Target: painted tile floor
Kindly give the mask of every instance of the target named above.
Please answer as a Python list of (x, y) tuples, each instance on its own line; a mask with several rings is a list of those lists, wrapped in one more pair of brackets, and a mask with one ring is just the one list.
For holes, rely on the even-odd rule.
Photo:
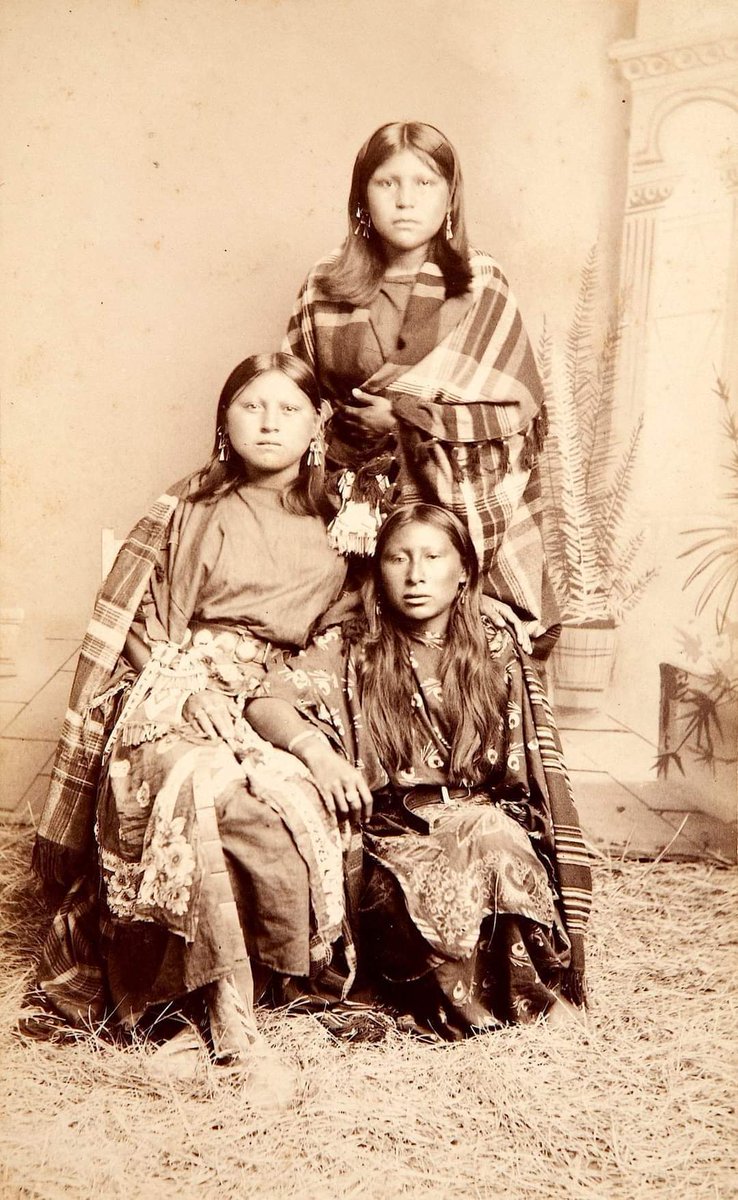
[[(595, 856), (654, 858), (661, 855), (677, 858), (705, 858), (724, 863), (736, 862), (735, 828), (698, 809), (689, 788), (678, 781), (657, 781), (653, 765), (657, 747), (616, 718), (599, 711), (581, 713), (559, 708), (557, 715), (567, 762), (584, 832)], [(16, 675), (0, 679), (0, 823), (36, 826), (45, 799), (57, 739), (70, 691), (79, 643), (71, 638), (50, 637), (19, 650)]]

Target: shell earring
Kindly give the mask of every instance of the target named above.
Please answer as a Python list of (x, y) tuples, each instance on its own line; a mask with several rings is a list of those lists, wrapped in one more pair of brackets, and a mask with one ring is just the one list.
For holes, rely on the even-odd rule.
[(451, 212), (449, 208), (446, 215), (445, 230), (445, 236), (447, 241), (451, 241), (453, 238), (453, 227), (452, 223)]
[(231, 448), (228, 436), (224, 427), (220, 427), (217, 434), (218, 444), (218, 458), (220, 462), (225, 463), (229, 461)]
[(321, 433), (317, 433), (310, 441), (307, 454), (307, 462), (308, 466), (315, 469), (319, 468), (323, 465), (325, 456), (325, 444)]
[(354, 236), (358, 236), (360, 232), (362, 237), (367, 238), (370, 236), (371, 226), (371, 218), (369, 212), (364, 209), (360, 204), (357, 204), (355, 215), (358, 222), (353, 231)]

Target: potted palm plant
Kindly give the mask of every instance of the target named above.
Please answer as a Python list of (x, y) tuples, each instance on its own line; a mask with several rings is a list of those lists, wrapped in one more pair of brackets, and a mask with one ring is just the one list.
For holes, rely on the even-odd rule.
[[(660, 663), (661, 690), (657, 771), (660, 777), (681, 776), (690, 784), (697, 806), (734, 825), (736, 820), (735, 768), (738, 756), (738, 525), (729, 517), (724, 523), (683, 531), (692, 541), (679, 557), (692, 559), (693, 565), (683, 587), (699, 586), (692, 627), (678, 630), (679, 652), (674, 661)], [(718, 378), (715, 390), (723, 406), (722, 429), (728, 441), (729, 457), (725, 465), (733, 486), (724, 496), (735, 513), (738, 502), (738, 419), (733, 411), (726, 385)], [(712, 629), (703, 622), (707, 615)]]
[(617, 629), (627, 611), (637, 604), (655, 571), (640, 564), (644, 532), (634, 530), (630, 505), (643, 419), (638, 419), (619, 453), (613, 445), (616, 365), (620, 334), (619, 313), (611, 319), (601, 339), (594, 334), (598, 288), (598, 254), (594, 246), (583, 269), (575, 310), (563, 350), (556, 347), (544, 326), (538, 355), (547, 398), (549, 433), (542, 456), (541, 469), (544, 506), (544, 543), (552, 582), (562, 614), (562, 632), (551, 658), (551, 670), (557, 703), (574, 708), (596, 708), (611, 676)]

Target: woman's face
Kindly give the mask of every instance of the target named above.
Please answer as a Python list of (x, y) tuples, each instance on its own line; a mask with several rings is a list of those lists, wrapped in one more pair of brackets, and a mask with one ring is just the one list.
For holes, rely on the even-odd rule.
[(389, 259), (412, 252), (426, 251), (429, 244), (442, 225), (449, 206), (450, 195), (448, 186), (442, 175), (414, 152), (407, 149), (395, 153), (376, 169), (367, 184), (367, 205), (375, 230), (383, 242)]
[(308, 398), (293, 380), (278, 370), (269, 370), (253, 380), (236, 395), (227, 412), (226, 427), (232, 450), (241, 458), (248, 478), (254, 481), (268, 481), (274, 487), (286, 486), (298, 476), (301, 459), (319, 428), (319, 417)]
[(444, 531), (436, 526), (418, 521), (413, 521), (392, 533), (382, 549), (379, 566), (383, 594), (389, 606), (407, 624), (428, 635), (445, 634), (452, 604), (462, 583), (466, 582), (466, 574), (460, 554)]

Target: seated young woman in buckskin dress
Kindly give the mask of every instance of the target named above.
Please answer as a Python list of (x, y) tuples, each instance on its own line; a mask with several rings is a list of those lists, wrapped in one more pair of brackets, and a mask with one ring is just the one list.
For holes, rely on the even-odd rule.
[(336, 819), (322, 805), (302, 763), (259, 739), (242, 717), (246, 699), (268, 664), (306, 643), (321, 615), (341, 593), (345, 562), (327, 542), (326, 523), (334, 513), (323, 486), (321, 402), (309, 367), (282, 353), (249, 357), (231, 373), (220, 395), (211, 463), (160, 498), (127, 538), (101, 591), (82, 651), (35, 850), (35, 869), (63, 901), (49, 932), (37, 975), (45, 1001), (71, 1021), (94, 1026), (107, 1017), (130, 1028), (156, 1007), (195, 993), (206, 999), (215, 1060), (252, 1066), (258, 1039), (254, 1023), (252, 971), (308, 975), (329, 959), (344, 922), (342, 850)]
[(479, 560), (468, 533), (457, 517), (433, 505), (417, 504), (397, 508), (380, 529), (372, 576), (364, 587), (365, 616), (351, 625), (326, 630), (288, 663), (271, 666), (246, 710), (250, 723), (277, 746), (290, 747), (307, 765), (329, 811), (363, 824), (364, 876), (356, 875), (354, 919), (362, 929), (360, 962), (365, 978), (380, 985), (390, 1003), (442, 1037), (453, 1039), (506, 1022), (561, 1021), (585, 998), (583, 940), (590, 899), (590, 870), (551, 712), (535, 667), (509, 634), (481, 616)]

